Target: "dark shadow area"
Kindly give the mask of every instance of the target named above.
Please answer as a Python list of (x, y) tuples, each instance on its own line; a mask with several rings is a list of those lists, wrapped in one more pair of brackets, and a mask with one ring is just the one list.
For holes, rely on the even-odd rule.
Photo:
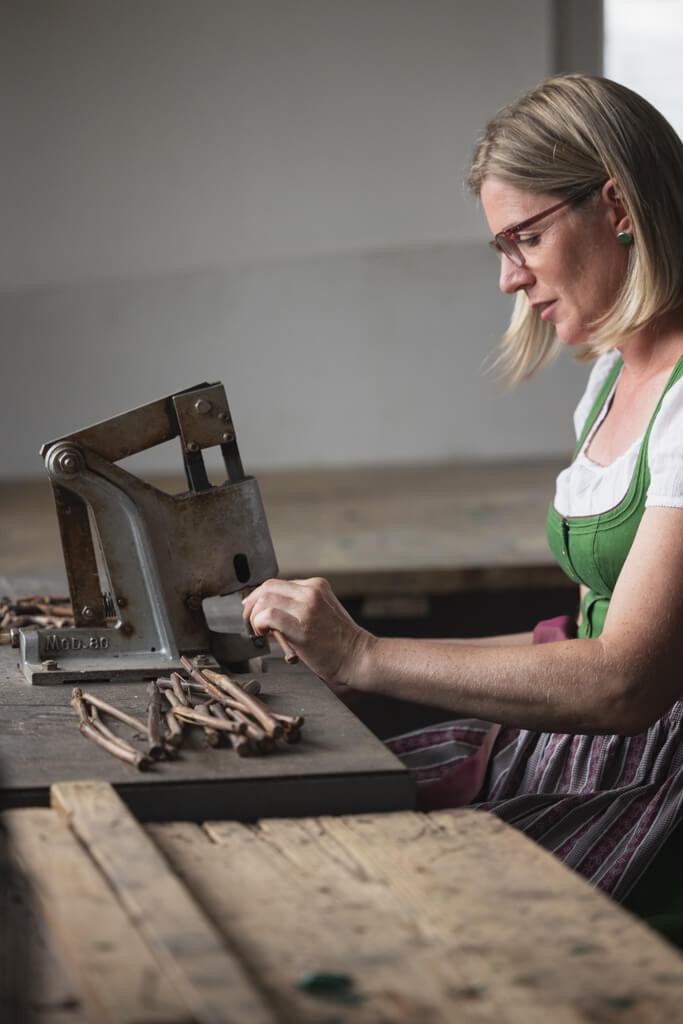
[[(375, 634), (384, 636), (445, 637), (473, 637), (530, 631), (539, 620), (565, 614), (575, 615), (578, 608), (578, 592), (575, 586), (557, 586), (555, 587), (509, 588), (497, 590), (466, 590), (444, 594), (421, 595), (418, 599), (412, 596), (392, 595), (384, 599), (361, 596), (344, 599), (343, 604), (355, 620)], [(388, 609), (398, 606), (403, 599), (407, 614), (377, 615), (383, 603)]]
[(28, 927), (28, 922), (32, 914), (31, 899), (26, 881), (18, 867), (11, 860), (5, 828), (0, 822), (0, 1019), (7, 1024), (29, 1024), (36, 1019), (35, 1009), (31, 1002), (31, 986), (35, 982), (36, 968)]

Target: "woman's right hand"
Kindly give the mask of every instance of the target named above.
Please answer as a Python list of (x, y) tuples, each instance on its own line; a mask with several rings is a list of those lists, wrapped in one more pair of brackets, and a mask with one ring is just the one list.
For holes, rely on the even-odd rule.
[(348, 688), (355, 689), (362, 674), (362, 666), (375, 643), (375, 637), (355, 623), (340, 603), (326, 580), (318, 577), (304, 580), (291, 580), (270, 579), (254, 589), (243, 601), (243, 615), (249, 622), (257, 635), (265, 635), (273, 629), (279, 630), (294, 649), (301, 660), (344, 699), (348, 698)]

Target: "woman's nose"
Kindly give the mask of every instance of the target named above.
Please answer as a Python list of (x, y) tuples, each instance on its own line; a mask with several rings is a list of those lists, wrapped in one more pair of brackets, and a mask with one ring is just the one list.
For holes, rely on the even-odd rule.
[(526, 285), (533, 283), (534, 277), (528, 267), (524, 266), (520, 267), (513, 263), (506, 254), (501, 254), (500, 259), (500, 266), (499, 287), (502, 292), (508, 294), (513, 294)]

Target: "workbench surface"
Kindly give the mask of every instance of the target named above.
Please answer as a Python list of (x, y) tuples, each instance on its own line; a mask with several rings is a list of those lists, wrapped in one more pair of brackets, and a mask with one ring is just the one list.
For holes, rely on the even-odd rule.
[[(432, 465), (279, 471), (258, 473), (258, 480), (282, 576), (288, 578), (325, 574), (340, 596), (386, 592), (441, 592), (473, 587), (485, 588), (566, 584), (566, 578), (552, 560), (545, 537), (546, 512), (554, 490), (554, 479), (564, 460), (477, 462), (466, 461)], [(0, 573), (15, 577), (41, 569), (43, 577), (63, 574), (60, 543), (49, 481), (41, 479), (0, 483), (0, 505), (3, 527), (0, 533)], [(152, 483), (174, 494), (186, 488), (180, 477), (150, 478)]]
[[(278, 743), (270, 754), (242, 759), (227, 745), (207, 747), (201, 729), (191, 728), (177, 760), (156, 762), (144, 772), (115, 758), (80, 735), (76, 713), (70, 705), (72, 683), (43, 686), (27, 684), (16, 667), (16, 651), (6, 644), (0, 647), (0, 807), (47, 804), (50, 785), (56, 781), (99, 778), (113, 784), (136, 814), (144, 820), (201, 820), (210, 816), (249, 820), (272, 814), (284, 815), (412, 808), (415, 800), (413, 779), (402, 764), (317, 677), (302, 665), (288, 666), (278, 655), (265, 660), (267, 671), (259, 675), (263, 699), (272, 711), (305, 717), (299, 744)], [(81, 686), (139, 720), (146, 721), (147, 683), (94, 682)], [(114, 730), (129, 738), (132, 731), (107, 719)]]
[[(235, 1024), (501, 1024), (669, 1024), (682, 1020), (683, 960), (676, 951), (518, 832), (487, 813), (470, 810), (265, 820), (251, 826), (229, 821), (139, 826), (107, 784), (74, 783), (54, 787), (52, 809), (20, 809), (3, 813), (12, 859), (12, 922), (35, 911), (33, 930), (17, 927), (9, 963), (18, 1000), (30, 998), (32, 1017), (5, 1016), (3, 1020), (67, 1024), (105, 1021), (168, 1024), (208, 1021)], [(44, 921), (49, 921), (52, 939), (45, 936)]]

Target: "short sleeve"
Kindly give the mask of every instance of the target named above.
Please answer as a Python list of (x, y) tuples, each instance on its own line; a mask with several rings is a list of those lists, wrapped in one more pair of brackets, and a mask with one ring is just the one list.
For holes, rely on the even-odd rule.
[(669, 390), (663, 398), (661, 407), (653, 425), (648, 446), (648, 463), (650, 471), (650, 484), (646, 500), (646, 506), (683, 507), (683, 378), (680, 378)]
[(584, 393), (577, 406), (574, 413), (574, 425), (576, 440), (578, 441), (590, 413), (598, 395), (620, 354), (619, 349), (613, 349), (597, 359), (591, 370)]

